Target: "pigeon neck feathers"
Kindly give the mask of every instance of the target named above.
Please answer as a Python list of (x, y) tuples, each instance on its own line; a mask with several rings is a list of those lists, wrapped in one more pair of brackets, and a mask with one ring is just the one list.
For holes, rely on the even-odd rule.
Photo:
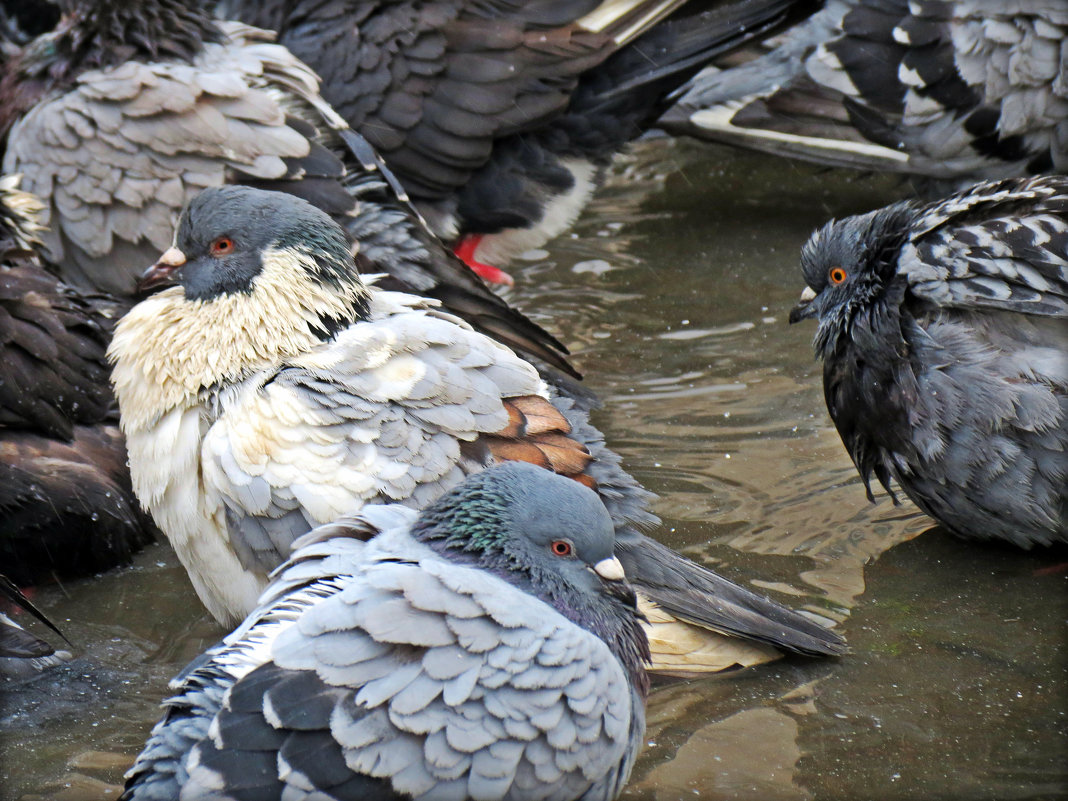
[(169, 59), (189, 61), (201, 50), (205, 42), (220, 42), (224, 37), (203, 4), (181, 0), (78, 0), (74, 5), (74, 11), (57, 31), (54, 53), (74, 72), (115, 66), (130, 60), (156, 61)]

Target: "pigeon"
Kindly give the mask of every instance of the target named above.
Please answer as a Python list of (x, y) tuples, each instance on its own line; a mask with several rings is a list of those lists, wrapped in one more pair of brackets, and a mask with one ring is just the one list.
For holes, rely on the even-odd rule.
[(112, 326), (125, 309), (121, 303), (100, 294), (77, 292), (48, 273), (41, 252), (38, 199), (18, 189), (18, 176), (0, 177), (0, 562), (11, 579), (24, 586), (55, 577), (70, 578), (99, 572), (129, 561), (132, 554), (154, 539), (154, 528), (134, 496), (126, 463), (126, 451), (110, 386), (106, 350)]
[(46, 203), (40, 219), (46, 255), (64, 281), (80, 289), (104, 291), (126, 299), (134, 295), (138, 275), (170, 244), (181, 208), (204, 187), (238, 183), (297, 194), (328, 212), (343, 224), (369, 271), (390, 273), (394, 287), (434, 297), (476, 327), (574, 377), (563, 344), (500, 299), (435, 238), (374, 150), (320, 97), (318, 76), (285, 48), (273, 42), (273, 34), (238, 22), (216, 21), (200, 4), (179, 0), (71, 0), (72, 9), (55, 30), (35, 39), (7, 64), (0, 85), (0, 135), (6, 135), (5, 171), (24, 173), (24, 187)]
[[(845, 647), (840, 637), (805, 617), (726, 581), (639, 532), (658, 521), (645, 508), (651, 496), (628, 475), (588, 420), (586, 407), (544, 380), (530, 363), (423, 297), (378, 289), (375, 276), (359, 276), (341, 228), (326, 214), (292, 195), (235, 186), (204, 189), (183, 212), (173, 246), (144, 274), (143, 287), (156, 290), (118, 323), (109, 351), (135, 492), (174, 547), (199, 596), (216, 619), (231, 624), (251, 613), (272, 569), (283, 561), (293, 540), (314, 527), (355, 512), (365, 503), (396, 502), (421, 509), (468, 476), (500, 461), (527, 461), (595, 487), (617, 522), (617, 552), (657, 629), (652, 636), (662, 664), (673, 658), (676, 619), (686, 620), (712, 641), (724, 641), (711, 631), (755, 641), (745, 657), (728, 654), (728, 665), (740, 658), (767, 662), (770, 646), (808, 654), (839, 654)], [(680, 671), (706, 670), (724, 656), (711, 650), (686, 665), (687, 653), (677, 654)]]
[(1025, 548), (1068, 540), (1068, 177), (1044, 176), (983, 183), (935, 203), (902, 202), (870, 213), (828, 223), (802, 248), (802, 268), (807, 286), (789, 321), (818, 318), (815, 351), (823, 361), (825, 394), (829, 413), (872, 498), (869, 479), (873, 473), (889, 493), (892, 478), (917, 505), (952, 533), (968, 538), (1004, 540)]
[[(0, 612), (0, 679), (7, 681), (21, 681), (33, 678), (48, 669), (63, 664), (74, 657), (69, 651), (57, 650), (47, 642), (29, 632), (5, 613)], [(9, 577), (0, 573), (0, 594), (10, 602), (24, 610), (61, 637), (66, 642), (70, 644), (59, 628), (40, 611)]]
[(713, 58), (768, 34), (800, 7), (816, 5), (796, 0), (741, 0), (694, 12), (684, 0), (576, 0), (572, 2), (483, 2), (479, 0), (324, 2), (320, 0), (224, 0), (222, 14), (277, 32), (279, 41), (322, 76), (322, 96), (380, 152), (432, 227), (482, 278), (507, 285), (514, 281), (500, 266), (569, 229), (599, 183), (610, 158), (627, 143), (645, 132), (668, 107), (667, 96)]
[(614, 551), (613, 521), (590, 489), (529, 464), (511, 463), (473, 475), (420, 512), (398, 505), (375, 505), (307, 534), (275, 576), (256, 609), (240, 627), (177, 678), (164, 715), (128, 776), (125, 801), (165, 798), (287, 798), (614, 799), (621, 793), (642, 743), (648, 680), (644, 666), (648, 651), (632, 591)]
[(1068, 171), (1068, 13), (1064, 0), (1023, 0), (1009, 4), (998, 0), (828, 0), (823, 10), (785, 32), (755, 58), (720, 69), (711, 68), (698, 75), (658, 124), (666, 130), (830, 165), (915, 175), (920, 189), (940, 195), (981, 181)]

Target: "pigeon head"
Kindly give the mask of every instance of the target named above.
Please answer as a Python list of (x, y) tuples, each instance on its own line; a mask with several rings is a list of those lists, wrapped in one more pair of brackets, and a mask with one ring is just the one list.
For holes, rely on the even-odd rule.
[(594, 492), (574, 481), (528, 463), (508, 462), (471, 476), (424, 511), (416, 526), (419, 538), (439, 549), (468, 554), (481, 564), (529, 576), (557, 576), (582, 589), (594, 589), (606, 581), (623, 581), (624, 570), (614, 555), (615, 529), (606, 508)]
[(125, 426), (150, 423), (168, 410), (194, 401), (202, 391), (221, 387), (307, 352), (367, 315), (369, 295), (357, 272), (344, 231), (327, 215), (301, 199), (286, 194), (233, 186), (206, 189), (191, 201), (181, 215), (173, 244), (142, 277), (142, 289), (156, 291), (132, 309), (119, 323), (108, 355), (116, 365), (112, 375)]
[(823, 356), (833, 349), (842, 337), (851, 335), (855, 319), (864, 316), (883, 299), (896, 274), (896, 256), (908, 237), (909, 225), (915, 213), (911, 204), (901, 203), (867, 214), (831, 221), (814, 233), (801, 250), (801, 267), (807, 285), (789, 317), (791, 323), (814, 317), (819, 318), (815, 346), (818, 353)]
[(528, 463), (509, 462), (471, 476), (422, 512), (412, 531), (414, 536), (450, 558), (472, 563), (495, 574), (548, 603), (566, 617), (605, 640), (632, 674), (637, 686), (645, 686), (644, 662), (648, 659), (648, 643), (639, 623), (635, 595), (625, 580), (623, 567), (614, 555), (615, 539), (613, 523), (601, 500), (593, 491), (574, 481)]
[(312, 280), (339, 288), (359, 281), (345, 233), (328, 215), (302, 199), (284, 193), (267, 191), (240, 186), (223, 186), (205, 189), (189, 203), (180, 218), (172, 247), (142, 277), (140, 289), (145, 292), (162, 286), (181, 285), (187, 300), (211, 300), (227, 294), (253, 294), (255, 282), (277, 261), (286, 262), (285, 270), (299, 263), (298, 269), (307, 273)]

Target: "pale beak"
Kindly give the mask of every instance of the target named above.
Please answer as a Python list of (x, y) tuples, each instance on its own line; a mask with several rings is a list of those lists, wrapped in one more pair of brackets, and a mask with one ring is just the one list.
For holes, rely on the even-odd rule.
[(178, 247), (172, 246), (161, 255), (157, 262), (145, 271), (138, 282), (137, 291), (141, 293), (163, 286), (170, 286), (177, 283), (175, 276), (176, 271), (186, 263), (186, 256)]
[(817, 293), (810, 287), (806, 286), (801, 294), (798, 305), (793, 308), (789, 315), (788, 321), (792, 324), (816, 315), (816, 311), (811, 305), (812, 301), (817, 297)]
[(593, 567), (594, 571), (604, 579), (614, 581), (620, 581), (625, 578), (625, 574), (623, 566), (615, 556), (597, 562)]

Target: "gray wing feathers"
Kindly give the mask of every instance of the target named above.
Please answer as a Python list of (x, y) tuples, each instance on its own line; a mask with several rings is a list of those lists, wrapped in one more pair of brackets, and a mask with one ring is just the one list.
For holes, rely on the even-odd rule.
[(1036, 316), (1025, 318), (996, 310), (940, 314), (910, 334), (921, 364), (933, 366), (917, 374), (918, 392), (911, 418), (913, 444), (926, 467), (913, 472), (908, 460), (900, 457), (894, 466), (907, 493), (926, 511), (941, 520), (950, 520), (954, 529), (963, 535), (984, 538), (998, 536), (1026, 547), (1063, 538), (1068, 480), (1068, 348), (1068, 332), (1063, 321)]
[(915, 224), (910, 242), (902, 248), (898, 270), (906, 275), (913, 293), (944, 307), (980, 307), (1056, 317), (1068, 317), (1068, 181), (1053, 177), (1036, 179), (1024, 184), (995, 184), (977, 188), (932, 207)]
[[(266, 42), (271, 35), (245, 26), (223, 25), (235, 38), (224, 44), (207, 44), (195, 64), (127, 62), (119, 68), (85, 73), (74, 90), (37, 106), (12, 129), (4, 162), (5, 172), (25, 172), (27, 190), (51, 199), (41, 220), (51, 229), (45, 241), (54, 262), (71, 266), (72, 275), (63, 276), (75, 284), (128, 293), (137, 274), (171, 242), (174, 225), (183, 205), (205, 186), (224, 184), (228, 169), (263, 178), (283, 178), (288, 168), (284, 159), (307, 155), (310, 142), (286, 124), (284, 109), (273, 94), (262, 88), (265, 73), (309, 92), (318, 87), (314, 74), (283, 48)], [(85, 271), (78, 275), (75, 262)]]
[[(312, 670), (329, 685), (360, 688), (335, 708), (332, 731), (349, 765), (372, 776), (392, 777), (394, 789), (420, 797), (576, 797), (606, 778), (628, 749), (632, 717), (630, 690), (621, 668), (602, 642), (493, 576), (431, 559), (417, 562), (378, 562), (362, 565), (358, 579), (306, 612), (296, 624), (279, 635), (271, 652), (276, 665), (291, 670)], [(348, 711), (354, 701), (360, 715)]]
[[(356, 511), (366, 502), (394, 500), (424, 506), (478, 467), (463, 460), (459, 443), (502, 429), (508, 422), (501, 398), (539, 393), (542, 385), (533, 367), (450, 316), (399, 306), (372, 325), (355, 325), (322, 351), (279, 371), (268, 384), (250, 382), (237, 402), (222, 414), (205, 436), (201, 452), (205, 486), (224, 505), (231, 544), (244, 565), (266, 571), (286, 558), (290, 542), (316, 525)], [(380, 308), (404, 297), (378, 298)]]
[(807, 21), (788, 30), (770, 51), (744, 65), (700, 73), (677, 105), (663, 118), (669, 128), (759, 149), (836, 165), (879, 168), (946, 179), (1003, 178), (1027, 173), (1062, 172), (1068, 167), (1068, 14), (1058, 0), (1030, 0), (1006, 5), (1002, 0), (886, 1), (851, 0), (829, 3)]

